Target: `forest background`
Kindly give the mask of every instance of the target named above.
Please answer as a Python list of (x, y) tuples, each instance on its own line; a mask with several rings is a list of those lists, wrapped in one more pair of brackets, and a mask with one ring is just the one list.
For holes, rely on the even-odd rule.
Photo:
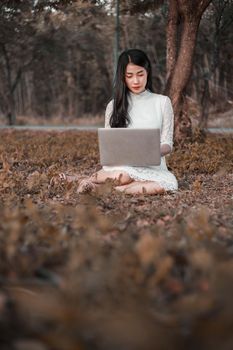
[[(23, 124), (84, 123), (92, 123), (103, 119), (105, 107), (112, 95), (113, 78), (114, 74), (116, 14), (115, 1), (1, 1), (0, 10), (0, 123)], [(229, 0), (212, 0), (204, 12), (199, 27), (191, 76), (185, 88), (188, 103), (189, 115), (194, 125), (207, 126), (207, 117), (211, 120), (221, 117), (220, 126), (232, 126), (231, 115), (233, 96), (232, 78), (233, 72), (232, 51), (233, 2)], [(120, 3), (119, 51), (133, 47), (145, 50), (152, 61), (154, 90), (159, 93), (165, 93), (167, 80), (166, 59), (166, 31), (168, 19), (169, 1), (142, 1), (127, 0)], [(182, 25), (178, 23), (178, 31), (182, 30)]]

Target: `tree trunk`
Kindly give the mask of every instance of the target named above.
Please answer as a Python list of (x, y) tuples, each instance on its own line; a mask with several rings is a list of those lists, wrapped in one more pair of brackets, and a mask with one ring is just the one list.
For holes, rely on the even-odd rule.
[(175, 115), (175, 142), (181, 144), (187, 141), (190, 141), (192, 137), (192, 130), (191, 121), (188, 115), (186, 104), (185, 90), (189, 80), (192, 70), (193, 59), (197, 35), (199, 25), (201, 17), (206, 8), (212, 0), (170, 0), (169, 5), (169, 11), (167, 27), (167, 75), (166, 94), (169, 95), (172, 101)]
[(3, 57), (4, 57), (6, 70), (7, 82), (6, 87), (7, 85), (7, 90), (6, 92), (8, 104), (7, 118), (9, 123), (9, 125), (14, 125), (16, 122), (15, 100), (14, 93), (17, 86), (20, 81), (22, 73), (22, 69), (20, 68), (19, 68), (15, 77), (14, 81), (13, 82), (12, 73), (12, 67), (11, 67), (9, 55), (7, 51), (6, 45), (2, 43), (1, 45), (2, 49)]
[(14, 98), (11, 94), (10, 96), (9, 101), (9, 107), (7, 115), (8, 124), (11, 125), (15, 125), (16, 121), (15, 107), (15, 103)]

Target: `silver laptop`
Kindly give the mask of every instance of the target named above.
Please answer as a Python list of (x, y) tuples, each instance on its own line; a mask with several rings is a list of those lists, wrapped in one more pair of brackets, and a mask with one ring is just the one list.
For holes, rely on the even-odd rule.
[(101, 165), (106, 166), (128, 165), (129, 166), (149, 166), (160, 165), (161, 160), (160, 147), (160, 129), (144, 129), (122, 128), (98, 128), (98, 135), (100, 158)]

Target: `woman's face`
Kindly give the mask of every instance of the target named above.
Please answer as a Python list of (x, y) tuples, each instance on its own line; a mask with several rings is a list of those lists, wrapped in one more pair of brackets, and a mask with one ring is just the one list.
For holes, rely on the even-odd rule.
[(125, 81), (126, 85), (130, 91), (136, 94), (138, 94), (144, 91), (147, 83), (147, 73), (146, 69), (140, 66), (136, 65), (132, 63), (129, 63), (126, 68), (125, 77)]

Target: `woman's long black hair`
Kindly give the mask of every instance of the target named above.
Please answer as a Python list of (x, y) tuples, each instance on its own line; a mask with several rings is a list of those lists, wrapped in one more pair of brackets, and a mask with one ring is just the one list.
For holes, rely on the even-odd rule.
[(145, 88), (153, 93), (152, 82), (152, 76), (151, 65), (150, 61), (147, 56), (144, 52), (138, 49), (130, 49), (121, 53), (118, 60), (117, 68), (114, 85), (114, 92), (113, 99), (114, 97), (113, 106), (113, 110), (112, 114), (110, 118), (110, 126), (114, 128), (121, 127), (127, 127), (130, 123), (130, 118), (128, 114), (128, 98), (129, 90), (126, 85), (125, 80), (125, 74), (128, 63), (131, 63), (143, 67), (147, 72), (147, 83)]

